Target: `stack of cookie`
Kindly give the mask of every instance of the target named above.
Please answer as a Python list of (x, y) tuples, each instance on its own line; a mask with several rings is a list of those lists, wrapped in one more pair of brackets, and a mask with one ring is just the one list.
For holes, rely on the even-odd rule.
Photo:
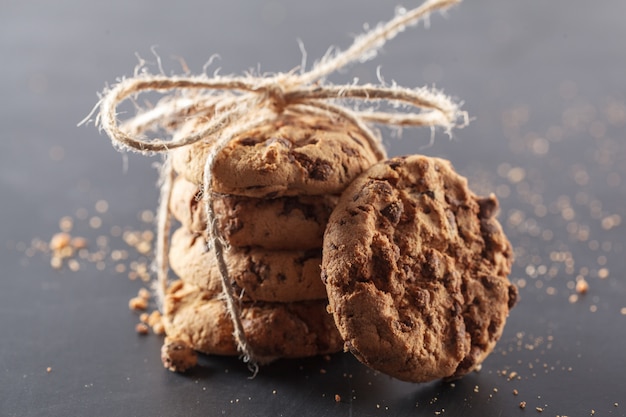
[[(233, 139), (216, 159), (213, 172), (212, 199), (222, 237), (231, 248), (224, 254), (232, 283), (241, 304), (241, 317), (247, 339), (256, 355), (266, 361), (281, 357), (302, 357), (335, 352), (342, 349), (343, 341), (327, 309), (326, 289), (320, 278), (323, 237), (328, 219), (342, 191), (360, 174), (380, 159), (357, 128), (346, 121), (292, 113), (288, 111), (272, 121)], [(198, 351), (211, 354), (234, 355), (238, 353), (232, 334), (233, 327), (224, 302), (220, 297), (222, 291), (219, 271), (213, 251), (207, 250), (206, 218), (202, 198), (203, 168), (212, 143), (208, 141), (174, 150), (171, 155), (176, 176), (170, 201), (170, 211), (180, 224), (171, 237), (169, 264), (180, 280), (171, 284), (164, 301), (164, 326), (169, 340), (176, 340)], [(199, 127), (195, 124), (188, 124), (178, 132), (185, 136)]]

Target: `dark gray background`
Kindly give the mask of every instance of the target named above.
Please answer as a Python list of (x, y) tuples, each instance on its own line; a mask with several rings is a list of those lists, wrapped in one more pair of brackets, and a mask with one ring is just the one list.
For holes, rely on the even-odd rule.
[[(299, 38), (307, 48), (309, 65), (332, 45), (345, 49), (367, 21), (371, 25), (393, 16), (395, 1), (283, 1), (29, 1), (3, 0), (0, 4), (0, 371), (0, 416), (156, 416), (233, 415), (368, 416), (431, 415), (506, 416), (538, 413), (534, 407), (543, 407), (543, 415), (626, 415), (625, 361), (626, 333), (626, 273), (624, 225), (626, 218), (626, 51), (623, 1), (466, 1), (445, 17), (433, 16), (430, 29), (412, 28), (387, 45), (374, 61), (353, 65), (330, 78), (332, 82), (375, 81), (378, 65), (385, 79), (407, 86), (435, 85), (461, 100), (474, 121), (449, 141), (443, 134), (427, 149), (428, 130), (405, 131), (399, 140), (384, 130), (391, 155), (420, 152), (449, 158), (479, 192), (497, 191), (501, 201), (501, 218), (518, 256), (511, 279), (521, 285), (521, 303), (513, 310), (501, 342), (480, 371), (454, 383), (406, 384), (372, 372), (347, 355), (276, 363), (263, 369), (255, 380), (237, 359), (203, 358), (204, 367), (184, 377), (162, 369), (159, 357), (160, 337), (140, 337), (133, 332), (137, 317), (126, 306), (141, 285), (116, 272), (109, 257), (102, 272), (93, 262), (81, 261), (80, 271), (52, 270), (48, 254), (30, 249), (34, 238), (49, 241), (63, 215), (75, 218), (73, 234), (87, 237), (94, 251), (99, 236), (108, 236), (107, 251), (129, 247), (108, 233), (113, 226), (141, 231), (151, 228), (137, 214), (157, 207), (155, 159), (130, 155), (127, 162), (93, 126), (75, 127), (97, 101), (96, 92), (120, 76), (132, 74), (136, 53), (154, 62), (150, 47), (156, 46), (167, 73), (180, 73), (179, 56), (197, 74), (212, 54), (219, 53), (221, 73), (239, 73), (259, 65), (262, 71), (288, 71), (300, 63)], [(584, 276), (590, 291), (572, 303), (573, 283)], [(98, 230), (74, 214), (82, 210), (103, 219)], [(108, 201), (108, 212), (99, 215), (94, 208), (98, 200)], [(131, 251), (130, 261), (145, 259)]]

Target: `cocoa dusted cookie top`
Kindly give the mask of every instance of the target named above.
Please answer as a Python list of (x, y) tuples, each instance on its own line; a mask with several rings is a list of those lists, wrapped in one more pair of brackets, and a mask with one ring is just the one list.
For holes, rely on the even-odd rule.
[[(215, 162), (213, 173), (213, 192), (253, 197), (270, 198), (289, 195), (304, 195), (339, 194), (358, 175), (379, 159), (360, 131), (355, 126), (340, 118), (327, 118), (286, 112), (267, 123), (236, 137), (221, 151)], [(172, 150), (172, 161), (175, 171), (195, 184), (202, 184), (205, 162), (211, 147), (211, 140)], [(186, 136), (198, 127), (192, 123), (181, 128), (179, 135)]]
[(517, 290), (507, 279), (512, 262), (512, 248), (495, 217), (498, 205), (495, 196), (480, 198), (468, 189), (467, 180), (456, 173), (447, 160), (416, 155), (395, 158), (377, 164), (361, 175), (347, 188), (330, 218), (324, 239), (322, 274), (329, 297), (330, 309), (347, 348), (362, 362), (373, 368), (402, 380), (420, 382), (443, 378), (456, 378), (478, 368), (501, 336), (506, 319), (517, 298)]

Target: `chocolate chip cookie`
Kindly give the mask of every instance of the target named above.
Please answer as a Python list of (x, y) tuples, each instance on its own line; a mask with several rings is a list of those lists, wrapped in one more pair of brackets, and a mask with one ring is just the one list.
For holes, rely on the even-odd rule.
[(467, 180), (456, 173), (447, 160), (416, 155), (394, 158), (377, 164), (357, 178), (345, 191), (331, 217), (324, 238), (322, 276), (327, 289), (331, 311), (347, 348), (362, 362), (373, 368), (402, 380), (420, 382), (443, 378), (456, 378), (478, 368), (501, 336), (506, 319), (517, 298), (517, 289), (508, 281), (512, 259), (512, 248), (495, 217), (498, 207), (496, 196), (478, 197), (468, 189)]
[[(287, 111), (267, 123), (234, 138), (219, 154), (214, 164), (212, 188), (215, 192), (261, 198), (271, 198), (289, 195), (302, 195), (339, 194), (355, 177), (380, 159), (357, 128), (343, 119), (297, 114)], [(176, 149), (171, 152), (173, 166), (176, 172), (195, 184), (202, 184), (206, 158), (211, 148), (211, 137), (203, 142)], [(187, 127), (182, 129), (180, 135), (186, 135), (191, 130)]]
[[(326, 299), (326, 290), (320, 278), (321, 248), (304, 251), (271, 251), (258, 248), (232, 248), (224, 253), (230, 276), (237, 293), (246, 300), (277, 302), (287, 302)], [(172, 234), (169, 258), (171, 268), (184, 282), (192, 284), (212, 293), (218, 293), (222, 290), (219, 271), (213, 251), (207, 251), (205, 240), (202, 235), (191, 233), (180, 227)]]
[[(255, 246), (273, 250), (304, 250), (322, 247), (323, 236), (328, 219), (338, 199), (336, 195), (325, 195), (313, 196), (305, 195), (262, 199), (213, 193), (213, 202), (216, 213), (216, 220), (224, 238), (230, 245), (238, 247)], [(206, 217), (200, 187), (179, 176), (174, 181), (170, 203), (170, 209), (173, 215), (188, 230), (198, 233), (205, 233), (206, 225)]]
[[(292, 303), (241, 303), (241, 318), (246, 337), (261, 362), (267, 362), (279, 358), (290, 358), (305, 357), (336, 352), (341, 350), (343, 342), (330, 315), (326, 311), (326, 300)], [(168, 340), (176, 340), (181, 346), (189, 346), (198, 351), (209, 354), (226, 355), (238, 355), (233, 335), (233, 325), (225, 306), (225, 302), (211, 293), (177, 280), (169, 288), (165, 298), (163, 320)]]

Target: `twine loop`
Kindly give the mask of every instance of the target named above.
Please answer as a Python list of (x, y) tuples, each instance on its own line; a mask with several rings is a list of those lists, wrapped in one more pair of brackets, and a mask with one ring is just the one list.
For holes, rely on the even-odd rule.
[[(212, 198), (212, 168), (218, 154), (234, 137), (264, 123), (289, 109), (297, 114), (320, 115), (345, 119), (359, 129), (379, 158), (385, 158), (385, 150), (378, 134), (371, 128), (370, 124), (382, 124), (399, 127), (412, 126), (442, 127), (449, 135), (453, 128), (464, 127), (468, 122), (467, 113), (448, 97), (436, 89), (424, 88), (410, 89), (397, 86), (363, 85), (354, 84), (337, 86), (323, 82), (326, 76), (355, 61), (364, 61), (372, 57), (380, 47), (407, 27), (427, 18), (435, 10), (445, 10), (461, 0), (427, 0), (417, 8), (399, 13), (391, 20), (356, 38), (353, 44), (345, 51), (326, 56), (308, 71), (300, 73), (280, 73), (270, 77), (238, 76), (176, 76), (154, 75), (137, 70), (134, 77), (122, 80), (112, 87), (104, 90), (97, 105), (82, 123), (88, 121), (92, 114), (99, 109), (95, 122), (109, 135), (115, 147), (147, 154), (161, 153), (165, 155), (160, 177), (161, 190), (158, 214), (158, 236), (155, 260), (157, 273), (157, 294), (160, 301), (164, 300), (167, 287), (170, 216), (168, 205), (174, 173), (167, 154), (171, 150), (211, 138), (211, 149), (205, 163), (203, 193), (209, 236), (208, 249), (214, 250), (220, 272), (224, 299), (234, 327), (233, 335), (243, 358), (256, 373), (258, 363), (274, 359), (256, 356), (244, 333), (239, 304), (234, 294), (223, 252), (229, 249), (223, 244), (215, 219)], [(149, 110), (139, 112), (120, 126), (117, 117), (117, 108), (120, 103), (145, 91), (171, 92)], [(149, 131), (174, 131), (191, 119), (201, 120), (193, 134), (167, 139), (147, 138), (143, 135)], [(345, 106), (345, 100), (366, 102), (373, 105), (363, 110)], [(371, 110), (380, 102), (391, 104), (392, 111)], [(398, 111), (398, 108), (412, 108), (420, 111)]]

